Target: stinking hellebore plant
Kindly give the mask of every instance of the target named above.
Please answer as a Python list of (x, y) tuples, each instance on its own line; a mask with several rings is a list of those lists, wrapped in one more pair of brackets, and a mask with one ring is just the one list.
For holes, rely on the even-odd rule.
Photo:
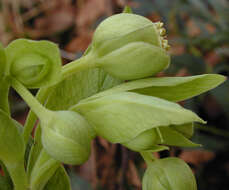
[[(201, 118), (191, 111), (180, 106), (177, 102), (190, 98), (214, 88), (226, 80), (224, 76), (215, 74), (209, 74), (186, 77), (156, 77), (156, 74), (167, 68), (170, 63), (169, 47), (168, 42), (165, 38), (165, 30), (161, 22), (154, 23), (146, 18), (131, 13), (129, 8), (122, 13), (112, 16), (104, 20), (96, 29), (91, 44), (82, 57), (62, 67), (59, 48), (53, 43), (48, 41), (35, 41), (24, 39), (17, 39), (4, 48), (0, 44), (0, 163), (5, 175), (0, 177), (0, 190), (71, 190), (69, 179), (62, 164), (80, 165), (89, 159), (91, 142), (96, 136), (100, 136), (112, 143), (119, 143), (132, 150), (140, 153), (147, 164), (147, 168), (143, 178), (143, 190), (197, 190), (195, 179), (187, 164), (177, 158), (155, 159), (152, 153), (167, 149), (171, 146), (186, 147), (194, 147), (199, 146), (190, 140), (193, 134), (193, 122), (206, 123)], [(8, 100), (9, 87), (14, 88), (31, 109), (24, 127), (11, 117)], [(31, 133), (38, 118), (39, 122), (33, 139)], [(35, 97), (31, 94), (29, 89), (40, 89)]]

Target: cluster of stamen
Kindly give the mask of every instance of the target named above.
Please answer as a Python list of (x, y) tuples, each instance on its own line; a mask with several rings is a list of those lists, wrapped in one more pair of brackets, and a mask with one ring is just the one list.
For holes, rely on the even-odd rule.
[(164, 27), (163, 29), (163, 25), (165, 25), (161, 22), (157, 22), (155, 23), (154, 23), (156, 27), (156, 28), (158, 31), (159, 36), (162, 48), (166, 49), (164, 50), (168, 50), (170, 49), (170, 45), (168, 44), (168, 40), (166, 39), (167, 35), (166, 37), (166, 31)]

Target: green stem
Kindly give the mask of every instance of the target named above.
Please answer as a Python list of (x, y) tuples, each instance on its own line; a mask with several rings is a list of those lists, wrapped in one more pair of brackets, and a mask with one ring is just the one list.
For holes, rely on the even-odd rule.
[(4, 163), (10, 175), (14, 185), (14, 190), (27, 190), (28, 188), (28, 182), (27, 177), (24, 166), (24, 160), (20, 161), (22, 162), (16, 163)]
[(89, 53), (89, 54), (69, 63), (63, 66), (63, 80), (70, 76), (71, 75), (75, 73), (77, 73), (81, 71), (90, 69), (91, 68), (95, 68), (97, 66), (94, 60), (95, 60), (95, 57), (93, 53)]
[(157, 159), (154, 157), (152, 152), (142, 151), (144, 152), (140, 152), (140, 153), (147, 165), (148, 165)]
[(9, 87), (10, 86), (9, 83), (5, 77), (3, 78), (1, 78), (0, 81), (0, 109), (1, 109), (7, 113), (8, 115), (10, 114), (9, 107), (8, 99)]
[(13, 78), (11, 78), (11, 84), (12, 86), (25, 101), (33, 111), (40, 119), (42, 118), (46, 118), (49, 113), (49, 112), (46, 108), (42, 106), (38, 100), (25, 88), (22, 84), (15, 79)]
[[(36, 114), (31, 110), (30, 110), (25, 123), (23, 132), (24, 140), (24, 141), (26, 145), (28, 141), (31, 133), (36, 122), (37, 118)], [(38, 101), (42, 104), (44, 103), (48, 95), (53, 88), (51, 87), (47, 87), (49, 88), (41, 88), (36, 95), (36, 97), (37, 101)]]

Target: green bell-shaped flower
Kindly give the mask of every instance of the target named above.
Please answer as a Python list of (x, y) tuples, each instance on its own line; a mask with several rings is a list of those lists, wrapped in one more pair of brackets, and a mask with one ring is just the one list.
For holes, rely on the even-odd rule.
[(35, 41), (24, 39), (18, 39), (9, 44), (6, 49), (7, 61), (7, 74), (14, 77), (28, 88), (39, 88), (45, 86), (50, 86), (55, 84), (59, 82), (61, 78), (61, 62), (59, 50), (57, 46), (54, 43), (46, 41)]
[(98, 67), (100, 67), (115, 77), (125, 80), (130, 80), (148, 77), (154, 75), (168, 67), (170, 61), (170, 57), (166, 51), (169, 48), (167, 40), (164, 39), (165, 31), (162, 27), (162, 23), (154, 23), (144, 17), (138, 15), (125, 13), (121, 13), (110, 17), (103, 21), (97, 28), (93, 36), (91, 52), (96, 58), (95, 62)]
[(133, 80), (148, 77), (154, 75), (168, 67), (170, 63), (170, 57), (167, 51), (169, 47), (168, 42), (165, 38), (165, 30), (162, 23), (154, 23), (142, 16), (126, 13), (122, 13), (110, 17), (104, 20), (97, 28), (95, 32), (91, 43), (88, 49), (82, 58), (67, 65), (64, 68), (65, 73), (69, 74), (90, 68), (95, 68), (95, 67), (103, 69), (114, 77), (124, 80)]
[(197, 190), (197, 186), (196, 183), (195, 178), (191, 170), (185, 162), (177, 158), (164, 158), (166, 159), (162, 159), (150, 162), (147, 164), (148, 166), (146, 171), (143, 177), (143, 183), (142, 181), (143, 189), (144, 190), (193, 190)]
[(77, 164), (81, 164), (87, 160), (90, 154), (90, 145), (91, 141), (94, 137), (94, 132), (90, 126), (84, 118), (80, 115), (74, 112), (70, 111), (58, 111), (54, 112), (51, 112), (47, 115), (48, 119), (41, 119), (42, 135), (42, 143), (46, 152), (50, 155), (55, 159), (67, 164), (71, 164), (73, 165)]

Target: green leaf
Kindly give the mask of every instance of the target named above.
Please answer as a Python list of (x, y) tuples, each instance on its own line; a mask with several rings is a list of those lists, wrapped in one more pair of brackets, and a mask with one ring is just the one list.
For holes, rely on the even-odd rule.
[(6, 49), (7, 61), (7, 73), (14, 77), (22, 83), (29, 88), (38, 88), (46, 86), (50, 86), (58, 83), (61, 79), (61, 60), (60, 53), (58, 47), (54, 43), (47, 41), (35, 41), (24, 39), (18, 39), (9, 44)]
[(190, 111), (183, 108), (178, 104), (164, 100), (159, 98), (148, 96), (138, 94), (129, 92), (123, 92), (90, 100), (81, 102), (72, 107), (71, 110), (81, 113), (94, 127), (96, 132), (103, 137), (114, 143), (122, 143), (127, 142), (134, 138), (144, 131), (150, 129), (161, 126), (178, 125), (194, 122), (194, 121), (203, 123), (205, 122), (201, 119), (194, 113)]
[(188, 165), (183, 161), (177, 158), (164, 158), (166, 159), (162, 159), (154, 161), (148, 164), (147, 170), (146, 171), (143, 177), (143, 190), (197, 190), (197, 187), (194, 175)]
[(224, 82), (227, 79), (223, 75), (213, 74), (203, 74), (205, 75), (200, 75), (188, 77), (168, 77), (152, 78), (142, 79), (121, 84), (105, 91), (94, 95), (94, 96), (88, 98), (88, 100), (91, 99), (125, 91), (134, 92), (138, 93), (157, 97), (171, 101), (175, 101), (175, 102), (184, 100), (200, 94), (214, 88)]
[(63, 166), (60, 166), (56, 171), (54, 175), (50, 179), (44, 188), (44, 190), (54, 190), (52, 189), (59, 190), (71, 190), (71, 187), (69, 178)]
[(47, 102), (46, 107), (52, 110), (62, 110), (67, 109), (73, 105), (74, 105), (83, 99), (91, 96), (101, 91), (108, 89), (121, 83), (121, 80), (112, 77), (100, 69), (91, 69), (89, 70), (80, 72), (75, 75), (73, 75), (56, 85), (49, 97)]
[(6, 62), (6, 58), (5, 51), (1, 43), (0, 44), (0, 81), (2, 77), (3, 77), (5, 69)]
[(8, 80), (5, 77), (3, 78), (0, 77), (0, 109), (1, 109), (7, 113), (8, 115), (9, 113), (9, 106), (8, 99), (9, 89), (10, 85)]
[(0, 166), (3, 172), (4, 172), (4, 177), (3, 175), (2, 177), (0, 173), (0, 187), (3, 189), (1, 190), (12, 190), (13, 188), (13, 184), (8, 172), (4, 164), (0, 161)]
[(6, 112), (9, 113), (8, 97), (9, 87), (9, 83), (5, 78), (4, 76), (5, 72), (6, 62), (6, 58), (5, 51), (3, 47), (0, 42), (0, 109), (1, 109)]
[(24, 160), (24, 156), (25, 148), (24, 142), (22, 136), (19, 131), (16, 125), (14, 120), (9, 117), (4, 111), (0, 110), (0, 156), (0, 160), (4, 161), (2, 162), (12, 163), (12, 164), (19, 161)]
[(7, 180), (5, 177), (0, 175), (0, 184), (1, 190), (12, 190), (13, 186), (12, 188), (11, 181)]
[(30, 180), (30, 185), (31, 189), (36, 190), (42, 190), (50, 178), (52, 177), (59, 166), (60, 164), (59, 162), (53, 159), (51, 159), (49, 155), (43, 150), (42, 150), (35, 164), (31, 173)]

